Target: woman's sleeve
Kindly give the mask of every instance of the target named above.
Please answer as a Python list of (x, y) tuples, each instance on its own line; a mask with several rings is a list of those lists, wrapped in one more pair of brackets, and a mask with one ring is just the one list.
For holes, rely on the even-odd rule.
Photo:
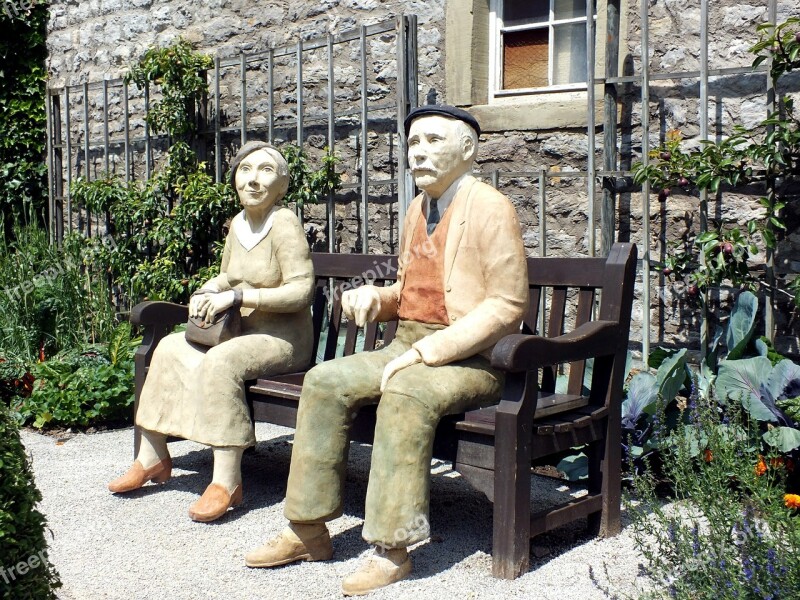
[(278, 313), (298, 312), (309, 307), (313, 301), (314, 289), (314, 272), (310, 252), (303, 228), (296, 215), (287, 210), (282, 210), (276, 216), (273, 228), (274, 239), (273, 244), (273, 255), (279, 264), (282, 276), (282, 284), (275, 288), (265, 288), (259, 289), (258, 309)]

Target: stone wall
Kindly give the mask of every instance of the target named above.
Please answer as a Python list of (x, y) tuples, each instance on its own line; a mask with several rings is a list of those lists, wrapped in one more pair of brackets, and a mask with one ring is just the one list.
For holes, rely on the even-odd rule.
[[(284, 0), (263, 4), (234, 0), (195, 3), (179, 0), (155, 3), (150, 0), (51, 1), (49, 70), (53, 87), (117, 77), (150, 46), (167, 44), (180, 34), (202, 50), (225, 58), (331, 32), (336, 33), (405, 13), (419, 16), (419, 102), (444, 102), (446, 64), (459, 58), (445, 56), (445, 0), (324, 0), (313, 4)], [(547, 182), (547, 252), (558, 256), (588, 253), (586, 179), (569, 176), (569, 171), (585, 169), (589, 149), (585, 129), (573, 130), (508, 131), (482, 135), (478, 161), (479, 175), (489, 181), (492, 171), (500, 170), (499, 186), (517, 206), (526, 246), (532, 255), (540, 252), (537, 171), (558, 173)], [(653, 72), (691, 71), (700, 68), (699, 0), (653, 0), (650, 10), (650, 64)], [(711, 3), (709, 56), (711, 68), (750, 65), (756, 25), (765, 19), (767, 0), (721, 0)], [(752, 128), (766, 116), (764, 75), (713, 77), (709, 91), (709, 134), (717, 140), (737, 124)], [(651, 148), (660, 142), (668, 129), (680, 129), (687, 140), (699, 139), (699, 87), (696, 79), (654, 81), (650, 90)], [(651, 296), (653, 344), (694, 341), (698, 325), (679, 290), (658, 287), (664, 279), (655, 274)], [(687, 216), (697, 212), (697, 198), (676, 192), (662, 205), (652, 196), (649, 216), (652, 260), (663, 260), (666, 240), (674, 239), (685, 229)], [(395, 91), (394, 41), (390, 35), (370, 39), (369, 101), (374, 105), (393, 101)], [(397, 208), (392, 187), (371, 188), (370, 223), (370, 251), (396, 251)], [(369, 129), (370, 180), (395, 177), (396, 149), (392, 111), (377, 114)], [(620, 99), (620, 165), (626, 169), (641, 156), (641, 107), (638, 87), (630, 85)], [(357, 49), (351, 44), (336, 50), (336, 113), (358, 107), (360, 78)], [(360, 119), (357, 114), (337, 120), (337, 151), (346, 184), (359, 182)], [(727, 226), (742, 226), (761, 213), (755, 203), (758, 191), (725, 193), (711, 202), (712, 216)], [(337, 197), (337, 248), (342, 251), (360, 250), (358, 189), (346, 191)], [(276, 130), (277, 141), (293, 141), (294, 63), (289, 60), (276, 67), (276, 114), (286, 125)], [(305, 64), (307, 116), (323, 115), (327, 105), (325, 49)], [(641, 243), (645, 223), (639, 191), (619, 195), (618, 236)], [(248, 70), (248, 118), (252, 136), (263, 135), (267, 79), (262, 65)], [(622, 6), (626, 16), (621, 53), (627, 69), (640, 72), (639, 3), (630, 0)], [(224, 71), (221, 86), (224, 125), (235, 126), (239, 119), (239, 68)], [(797, 272), (800, 265), (800, 236), (795, 229), (781, 243), (776, 264), (780, 273)], [(796, 326), (785, 307), (780, 317), (780, 347), (798, 354)], [(317, 157), (327, 142), (324, 118), (308, 128), (306, 148)], [(307, 210), (308, 226), (322, 249), (326, 247), (323, 205)], [(90, 96), (92, 138), (102, 133), (102, 119), (96, 118), (103, 102), (96, 87)], [(779, 0), (779, 21), (800, 11), (795, 1)], [(112, 96), (111, 131), (120, 131), (120, 97)], [(634, 314), (634, 340), (641, 336), (641, 295)], [(73, 129), (80, 144), (82, 120), (76, 103)], [(238, 145), (238, 132), (225, 135), (230, 152)], [(527, 172), (525, 176), (503, 176), (501, 172)], [(95, 153), (94, 169), (100, 168), (101, 157)], [(602, 152), (598, 148), (595, 161), (602, 165)], [(800, 214), (789, 219), (796, 226)], [(724, 290), (718, 302), (727, 302)], [(800, 89), (796, 79), (791, 90)]]

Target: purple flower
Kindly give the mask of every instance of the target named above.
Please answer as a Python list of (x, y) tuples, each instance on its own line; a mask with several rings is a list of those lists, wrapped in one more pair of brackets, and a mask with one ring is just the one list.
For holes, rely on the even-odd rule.
[(743, 574), (745, 578), (749, 583), (753, 578), (753, 571), (751, 567), (751, 561), (748, 556), (744, 556), (742, 560), (743, 570)]
[(775, 574), (775, 567), (774, 563), (776, 556), (775, 550), (773, 548), (769, 548), (767, 552), (767, 570), (768, 574), (773, 575)]

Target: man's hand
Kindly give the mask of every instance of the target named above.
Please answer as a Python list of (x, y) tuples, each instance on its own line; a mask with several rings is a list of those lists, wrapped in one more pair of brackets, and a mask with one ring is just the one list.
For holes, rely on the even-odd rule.
[(381, 308), (381, 301), (378, 293), (372, 285), (365, 285), (353, 290), (345, 291), (342, 296), (342, 308), (344, 313), (348, 319), (354, 319), (359, 327), (363, 327), (366, 324), (375, 320)]
[(380, 389), (382, 393), (385, 389), (389, 380), (392, 376), (401, 370), (412, 365), (422, 362), (421, 356), (417, 350), (412, 348), (388, 363), (384, 369)]

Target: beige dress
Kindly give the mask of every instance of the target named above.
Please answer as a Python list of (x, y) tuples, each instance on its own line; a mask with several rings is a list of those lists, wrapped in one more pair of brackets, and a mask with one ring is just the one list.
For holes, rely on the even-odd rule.
[(183, 332), (174, 333), (164, 338), (156, 348), (139, 402), (135, 423), (146, 429), (193, 440), (211, 446), (249, 446), (255, 443), (253, 429), (244, 395), (244, 382), (263, 374), (276, 374), (301, 370), (308, 366), (312, 353), (313, 334), (310, 307), (313, 299), (314, 277), (312, 261), (302, 226), (292, 211), (282, 208), (275, 210), (272, 228), (250, 251), (243, 246), (232, 227), (226, 240), (220, 275), (211, 281), (222, 291), (234, 288), (260, 290), (258, 309), (242, 308), (242, 335), (211, 348), (187, 342)]

